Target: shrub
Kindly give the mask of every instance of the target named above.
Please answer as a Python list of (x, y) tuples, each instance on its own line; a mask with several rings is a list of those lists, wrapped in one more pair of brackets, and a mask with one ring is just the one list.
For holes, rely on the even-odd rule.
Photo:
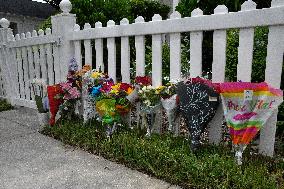
[(9, 102), (8, 104), (7, 100), (2, 100), (4, 99), (1, 100), (0, 98), (0, 112), (9, 110), (13, 109), (13, 107)]
[[(106, 1), (100, 0), (72, 0), (73, 9), (72, 9), (71, 13), (76, 14), (77, 22), (82, 28), (85, 23), (90, 23), (92, 27), (95, 27), (95, 23), (99, 21), (105, 26), (108, 20), (113, 20), (117, 25), (124, 18), (128, 18), (131, 24), (137, 16), (143, 16), (146, 22), (152, 20), (153, 14), (160, 14), (164, 20), (167, 16), (170, 10), (170, 7), (162, 4), (156, 1), (144, 0), (104, 0)], [(51, 19), (49, 18), (40, 25), (39, 29), (44, 29), (51, 26)]]

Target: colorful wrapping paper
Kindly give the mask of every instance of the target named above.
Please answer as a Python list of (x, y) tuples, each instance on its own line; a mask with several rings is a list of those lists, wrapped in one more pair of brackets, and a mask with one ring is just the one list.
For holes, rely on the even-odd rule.
[(56, 99), (55, 97), (58, 95), (63, 93), (62, 89), (61, 89), (60, 85), (55, 85), (51, 86), (48, 86), (47, 89), (49, 103), (50, 109), (50, 120), (49, 122), (52, 127), (55, 123), (55, 119), (56, 115), (59, 110), (60, 105), (63, 103), (62, 99)]
[(269, 118), (277, 107), (282, 103), (283, 99), (283, 91), (277, 89), (271, 88), (268, 84), (264, 82), (260, 83), (240, 82), (229, 82), (227, 83), (221, 83), (220, 86), (221, 97), (222, 97), (224, 113), (229, 130), (232, 140), (233, 144), (238, 145), (238, 144), (245, 145), (249, 144), (253, 139)]

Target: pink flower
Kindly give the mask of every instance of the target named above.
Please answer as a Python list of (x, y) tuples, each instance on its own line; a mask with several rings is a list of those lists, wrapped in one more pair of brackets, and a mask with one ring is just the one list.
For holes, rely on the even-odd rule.
[(80, 97), (80, 93), (76, 87), (71, 88), (69, 91), (68, 91), (72, 99), (75, 99)]
[(60, 83), (60, 86), (62, 90), (67, 91), (71, 89), (72, 87), (72, 83), (66, 82), (62, 83)]

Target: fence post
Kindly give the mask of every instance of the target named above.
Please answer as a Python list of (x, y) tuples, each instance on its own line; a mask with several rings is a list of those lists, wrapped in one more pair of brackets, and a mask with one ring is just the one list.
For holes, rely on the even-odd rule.
[(14, 78), (10, 77), (12, 76), (11, 73), (16, 70), (11, 70), (12, 66), (12, 64), (10, 64), (9, 59), (10, 54), (7, 45), (9, 32), (12, 30), (9, 27), (10, 23), (7, 19), (3, 18), (0, 20), (0, 24), (2, 28), (0, 28), (0, 66), (2, 73), (4, 77), (3, 79), (4, 81), (4, 85), (6, 93), (7, 100), (13, 105), (14, 105), (14, 100), (13, 102), (16, 92), (16, 91), (14, 83)]
[[(68, 66), (69, 62), (73, 57), (75, 52), (74, 48), (74, 44), (69, 40), (68, 41), (67, 37), (71, 31), (72, 32), (76, 23), (76, 15), (74, 14), (70, 14), (71, 8), (72, 10), (72, 5), (69, 0), (62, 0), (59, 6), (60, 6), (62, 13), (51, 17), (52, 29), (52, 34), (56, 36), (58, 36), (59, 49), (60, 65), (59, 64), (60, 72), (60, 76), (59, 81), (65, 81), (68, 71)], [(55, 80), (58, 81), (58, 79)]]

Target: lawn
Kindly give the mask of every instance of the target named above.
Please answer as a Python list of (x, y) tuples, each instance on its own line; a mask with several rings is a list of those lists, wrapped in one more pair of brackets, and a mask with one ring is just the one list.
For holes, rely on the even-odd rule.
[(279, 157), (273, 159), (255, 155), (251, 155), (247, 149), (244, 159), (244, 164), (238, 167), (234, 161), (234, 155), (228, 147), (203, 146), (199, 151), (194, 154), (190, 151), (187, 139), (180, 137), (174, 137), (169, 134), (159, 135), (154, 135), (150, 137), (145, 137), (145, 131), (141, 130), (131, 130), (123, 127), (110, 139), (106, 137), (104, 129), (100, 123), (94, 121), (84, 125), (79, 121), (74, 121), (70, 122), (66, 121), (58, 124), (53, 127), (47, 126), (42, 130), (43, 134), (53, 137), (61, 141), (66, 144), (81, 148), (91, 153), (99, 155), (111, 160), (124, 164), (129, 167), (146, 173), (150, 175), (181, 186), (185, 188), (280, 188), (284, 188), (284, 159)]

